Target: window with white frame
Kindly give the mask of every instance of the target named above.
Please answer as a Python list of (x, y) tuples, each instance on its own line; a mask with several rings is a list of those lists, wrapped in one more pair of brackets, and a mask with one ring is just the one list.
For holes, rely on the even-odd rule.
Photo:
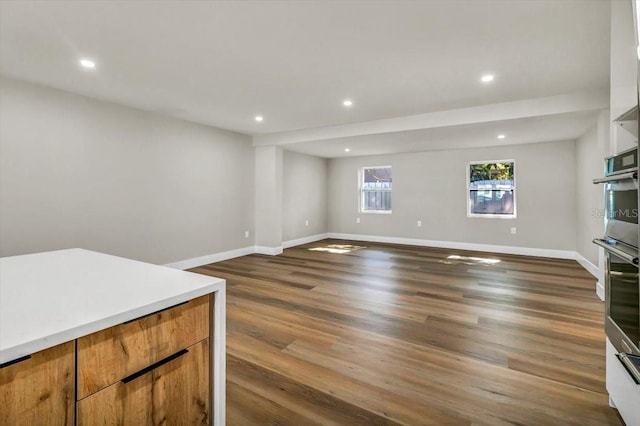
[(501, 160), (498, 161), (471, 162), (467, 168), (468, 217), (489, 217), (516, 218), (515, 181), (515, 160)]
[(377, 166), (373, 167), (362, 167), (359, 174), (360, 200), (360, 212), (385, 213), (391, 213), (392, 171), (392, 166)]

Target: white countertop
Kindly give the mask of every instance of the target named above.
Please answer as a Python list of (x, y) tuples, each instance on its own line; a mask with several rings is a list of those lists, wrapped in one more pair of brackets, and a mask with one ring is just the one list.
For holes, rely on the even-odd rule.
[(112, 326), (224, 288), (225, 280), (136, 261), (81, 249), (64, 250), (0, 258), (0, 364), (4, 363)]

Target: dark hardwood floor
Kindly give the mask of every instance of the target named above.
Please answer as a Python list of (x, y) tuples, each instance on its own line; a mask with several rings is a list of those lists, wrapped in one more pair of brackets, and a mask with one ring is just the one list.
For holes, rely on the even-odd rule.
[[(604, 382), (605, 352), (603, 326), (603, 304), (596, 298), (594, 278), (573, 261), (358, 242), (327, 240), (285, 250), (280, 256), (251, 255), (191, 270), (227, 279), (228, 288), (227, 323), (227, 425), (557, 425), (622, 425), (616, 411), (609, 407)], [(362, 248), (342, 254), (308, 249), (352, 245)], [(482, 263), (486, 259), (498, 259), (498, 263)]]

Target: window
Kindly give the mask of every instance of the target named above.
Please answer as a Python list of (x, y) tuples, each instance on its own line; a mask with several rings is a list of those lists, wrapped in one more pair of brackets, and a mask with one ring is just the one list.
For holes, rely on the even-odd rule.
[(379, 166), (375, 167), (365, 167), (360, 170), (360, 212), (385, 213), (391, 213), (391, 195), (392, 187), (391, 166)]
[(516, 218), (515, 189), (515, 163), (512, 159), (492, 162), (471, 162), (467, 169), (468, 197), (468, 217), (485, 217)]

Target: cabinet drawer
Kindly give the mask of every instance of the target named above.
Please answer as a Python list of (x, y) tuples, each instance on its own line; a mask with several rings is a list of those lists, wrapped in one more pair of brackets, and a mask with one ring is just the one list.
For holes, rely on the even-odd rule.
[(74, 424), (74, 389), (75, 381), (74, 356), (75, 340), (33, 354), (27, 359), (0, 368), (0, 425), (9, 425), (13, 426), (26, 425), (66, 425), (70, 426)]
[(176, 357), (161, 360), (157, 367), (125, 379), (114, 384), (78, 402), (77, 409), (78, 426), (102, 425), (106, 426), (117, 425), (209, 425), (209, 340), (207, 339), (186, 349), (184, 353), (178, 352)]
[(78, 373), (78, 399), (81, 399), (159, 361), (176, 352), (208, 337), (209, 333), (209, 294), (192, 300), (187, 303), (143, 317), (139, 319), (109, 328), (78, 339), (77, 369)]
[(617, 409), (627, 425), (640, 425), (640, 404), (637, 403), (640, 401), (640, 387), (628, 372), (616, 355), (618, 352), (607, 337), (606, 346), (606, 388)]

